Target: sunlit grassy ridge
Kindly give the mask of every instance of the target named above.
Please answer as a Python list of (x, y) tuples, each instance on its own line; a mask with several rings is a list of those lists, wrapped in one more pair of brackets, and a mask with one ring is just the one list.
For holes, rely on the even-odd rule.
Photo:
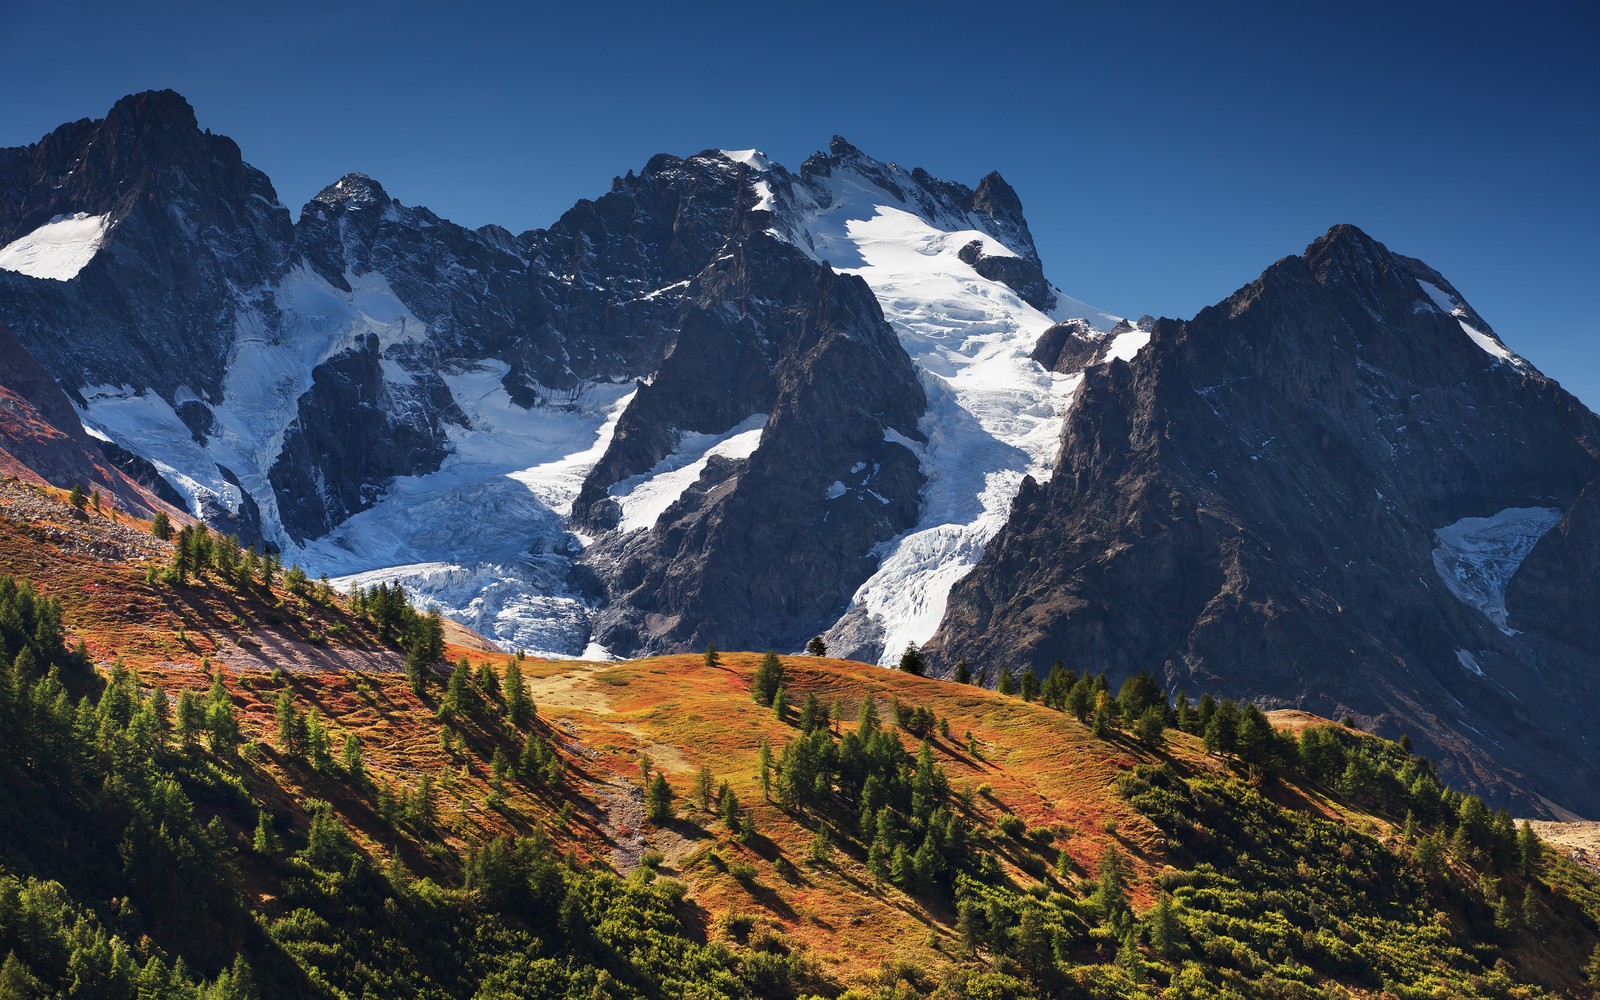
[[(1594, 875), (1525, 841), (1505, 818), (1439, 786), (1430, 765), (1395, 745), (1321, 723), (1277, 734), (1248, 707), (1172, 704), (1132, 683), (1119, 692), (1093, 676), (1049, 680), (1032, 700), (820, 656), (692, 655), (613, 663), (533, 661), (452, 642), (421, 678), (406, 675), (405, 635), (384, 636), (375, 611), (308, 588), (243, 584), (207, 569), (164, 580), (173, 553), (84, 514), (22, 521), (0, 510), (0, 570), (33, 583), (0, 586), (5, 660), (0, 905), (0, 985), (23, 983), (23, 995), (186, 996), (744, 996), (1317, 995), (1533, 995), (1581, 991), (1600, 910)], [(239, 619), (271, 658), (239, 645)]]

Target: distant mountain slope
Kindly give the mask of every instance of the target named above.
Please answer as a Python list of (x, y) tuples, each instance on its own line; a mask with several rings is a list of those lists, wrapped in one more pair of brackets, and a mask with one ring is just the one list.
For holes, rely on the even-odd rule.
[(83, 428), (68, 398), (47, 371), (20, 345), (5, 326), (0, 323), (0, 473), (68, 491), (79, 485), (88, 493), (99, 492), (107, 505), (147, 519), (160, 509), (181, 522), (186, 516), (125, 474)]
[(1600, 607), (1600, 547), (1587, 527), (1600, 474), (1600, 418), (1508, 349), (1451, 285), (1421, 262), (1398, 256), (1352, 227), (1343, 225), (1189, 322), (1161, 321), (1134, 357), (1089, 370), (1069, 415), (1054, 479), (1027, 486), (976, 570), (957, 585), (932, 651), (947, 667), (960, 657), (1044, 668), (1057, 658), (1127, 671), (1149, 666), (1175, 687), (1211, 687), (1339, 718), (1351, 713), (1395, 737), (1404, 731), (1426, 741), (1465, 784), (1600, 814), (1600, 768), (1593, 739), (1600, 696), (1600, 660), (1575, 607)]

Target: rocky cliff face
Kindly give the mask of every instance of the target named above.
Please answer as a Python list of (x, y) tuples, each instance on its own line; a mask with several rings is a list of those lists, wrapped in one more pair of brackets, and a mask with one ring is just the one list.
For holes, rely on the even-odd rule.
[(1221, 691), (1337, 717), (1349, 714), (1388, 733), (1411, 732), (1448, 760), (1458, 780), (1510, 795), (1518, 774), (1537, 792), (1591, 811), (1600, 806), (1600, 778), (1587, 737), (1600, 684), (1600, 659), (1577, 651), (1588, 639), (1566, 616), (1600, 563), (1589, 530), (1592, 484), (1600, 470), (1600, 419), (1503, 346), (1455, 289), (1425, 265), (1392, 253), (1352, 227), (1340, 227), (1187, 323), (1161, 320), (1137, 355), (1089, 369), (1067, 420), (1057, 472), (1049, 485), (1027, 484), (977, 569), (956, 586), (932, 651), (943, 664), (960, 657), (1044, 668), (1057, 658), (1120, 675), (1151, 667), (1175, 687)]

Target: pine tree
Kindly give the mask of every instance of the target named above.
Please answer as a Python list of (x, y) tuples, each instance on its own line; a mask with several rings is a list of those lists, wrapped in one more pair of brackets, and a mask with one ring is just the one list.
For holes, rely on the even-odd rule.
[(470, 682), (470, 673), (466, 657), (459, 658), (449, 677), (442, 706), (446, 713), (454, 716), (467, 712)]
[(709, 811), (711, 798), (714, 792), (714, 778), (709, 764), (702, 763), (697, 775), (696, 790), (702, 811)]
[(258, 812), (258, 823), (254, 835), (253, 848), (256, 853), (269, 857), (277, 854), (281, 849), (281, 843), (265, 810)]
[(275, 713), (277, 730), (277, 740), (281, 748), (291, 757), (297, 757), (302, 748), (299, 736), (299, 714), (295, 706), (291, 691), (285, 688), (280, 694), (277, 700)]
[(504, 685), (504, 694), (507, 720), (515, 727), (525, 726), (535, 714), (533, 706), (525, 688), (518, 659), (513, 659), (507, 666)]
[(650, 781), (646, 796), (646, 815), (650, 822), (659, 824), (671, 819), (673, 815), (672, 799), (674, 795), (662, 772), (657, 772)]
[(807, 654), (820, 657), (826, 656), (827, 648), (824, 640), (821, 635), (815, 635), (808, 643), (806, 649)]
[(1165, 714), (1158, 706), (1150, 705), (1139, 715), (1136, 725), (1136, 733), (1139, 739), (1148, 746), (1159, 749), (1166, 744), (1164, 735), (1166, 720)]
[(1015, 679), (1009, 666), (1001, 665), (996, 690), (1000, 695), (1013, 695), (1016, 691)]
[(823, 725), (823, 719), (820, 703), (814, 692), (808, 692), (802, 706), (798, 721), (799, 726), (802, 732), (809, 734)]
[(955, 668), (954, 679), (956, 683), (965, 685), (971, 683), (972, 679), (972, 674), (968, 662), (964, 657), (958, 660)]
[(1171, 897), (1163, 893), (1147, 918), (1150, 941), (1153, 950), (1164, 957), (1170, 958), (1174, 957), (1180, 944), (1182, 931), (1174, 912)]
[(332, 764), (328, 731), (322, 719), (319, 708), (313, 707), (309, 713), (305, 715), (303, 725), (306, 753), (313, 768), (317, 770), (325, 770)]
[(713, 643), (708, 641), (703, 657), (703, 664), (708, 669), (714, 669), (720, 667), (720, 657), (716, 648)]
[(1103, 920), (1115, 929), (1131, 913), (1122, 866), (1123, 862), (1121, 853), (1114, 844), (1108, 846), (1099, 866), (1099, 880), (1092, 899)]
[(500, 698), (501, 689), (500, 680), (498, 674), (488, 660), (484, 660), (479, 665), (475, 678), (475, 685), (485, 698), (492, 700)]
[(786, 688), (779, 687), (772, 700), (772, 706), (775, 716), (780, 720), (785, 719), (788, 707), (788, 698)]
[(153, 517), (150, 530), (152, 535), (160, 540), (167, 541), (171, 539), (173, 533), (170, 520), (165, 512), (158, 510)]
[(206, 714), (204, 706), (192, 690), (185, 689), (178, 696), (175, 714), (175, 733), (180, 744), (185, 745), (190, 744), (204, 727)]
[(1090, 725), (1091, 733), (1097, 738), (1104, 739), (1109, 735), (1111, 727), (1111, 718), (1108, 698), (1103, 691), (1099, 696)]
[(341, 764), (352, 783), (359, 786), (365, 784), (366, 778), (361, 745), (356, 733), (347, 733), (343, 746), (341, 756)]
[(1035, 672), (1031, 669), (1024, 669), (1021, 674), (1020, 689), (1021, 696), (1025, 702), (1032, 702), (1038, 698), (1040, 694), (1041, 684)]
[(87, 503), (87, 497), (81, 484), (75, 484), (69, 495), (69, 502), (76, 510), (83, 511)]
[(741, 808), (734, 792), (725, 780), (718, 789), (718, 797), (721, 814), (724, 822), (730, 832), (737, 833), (740, 827)]
[(222, 756), (231, 757), (236, 750), (239, 740), (239, 730), (232, 703), (223, 681), (222, 672), (219, 668), (213, 679), (213, 683), (207, 697), (206, 720), (212, 752)]
[(772, 651), (768, 651), (760, 661), (752, 679), (752, 696), (759, 704), (771, 706), (779, 689), (784, 686), (785, 674), (780, 658)]
[(920, 650), (915, 642), (908, 642), (899, 660), (898, 669), (902, 672), (918, 676), (924, 675), (925, 670), (925, 662)]
[(1524, 820), (1517, 836), (1517, 852), (1522, 872), (1525, 877), (1532, 878), (1537, 876), (1542, 855), (1541, 842), (1528, 821)]

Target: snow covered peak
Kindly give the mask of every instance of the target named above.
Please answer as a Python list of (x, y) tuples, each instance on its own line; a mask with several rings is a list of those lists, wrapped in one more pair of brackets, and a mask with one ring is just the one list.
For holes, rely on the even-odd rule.
[(363, 173), (353, 172), (347, 174), (334, 183), (326, 187), (314, 197), (313, 202), (333, 207), (354, 211), (373, 205), (386, 204), (392, 200), (379, 183)]

